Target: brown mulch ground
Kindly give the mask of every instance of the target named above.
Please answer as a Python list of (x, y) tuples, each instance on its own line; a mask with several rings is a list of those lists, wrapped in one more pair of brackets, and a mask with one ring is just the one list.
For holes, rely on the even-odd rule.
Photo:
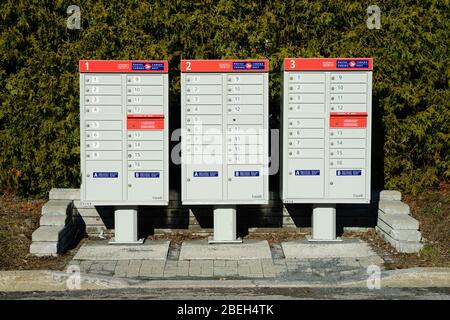
[[(357, 237), (370, 243), (375, 250), (385, 258), (387, 268), (394, 269), (416, 267), (450, 267), (450, 184), (442, 184), (439, 190), (425, 193), (415, 197), (405, 196), (403, 200), (410, 205), (412, 216), (419, 220), (424, 244), (423, 250), (417, 254), (402, 254), (397, 252), (372, 230), (364, 233), (356, 233), (346, 232), (342, 237)], [(73, 256), (77, 249), (74, 249), (62, 256), (41, 258), (30, 256), (29, 251), (32, 232), (39, 227), (39, 220), (42, 206), (46, 200), (19, 200), (4, 194), (0, 199), (0, 270), (18, 270), (41, 269), (63, 270), (65, 266)], [(270, 244), (291, 240), (303, 239), (308, 232), (299, 229), (262, 233), (250, 233), (244, 239), (261, 239), (268, 240)], [(209, 235), (199, 233), (195, 234), (185, 231), (167, 234), (150, 236), (148, 240), (172, 240), (172, 246), (180, 246), (184, 240), (206, 239)], [(90, 241), (85, 239), (81, 242)]]
[(43, 269), (62, 270), (73, 255), (74, 250), (62, 256), (56, 257), (35, 257), (29, 254), (29, 249), (31, 242), (31, 235), (39, 226), (39, 221), (41, 213), (41, 207), (47, 200), (19, 200), (9, 195), (4, 195), (0, 197), (0, 270), (18, 270)]

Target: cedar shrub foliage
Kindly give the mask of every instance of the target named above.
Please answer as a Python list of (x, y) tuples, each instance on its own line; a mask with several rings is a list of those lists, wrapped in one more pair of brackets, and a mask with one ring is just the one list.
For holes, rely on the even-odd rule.
[[(279, 127), (280, 68), (284, 57), (374, 57), (373, 95), (374, 141), (381, 154), (377, 161), (382, 168), (374, 173), (386, 188), (397, 188), (412, 195), (450, 178), (449, 145), (449, 127), (450, 123), (449, 56), (450, 5), (448, 0), (380, 1), (315, 0), (255, 1), (191, 1), (85, 0), (73, 1), (3, 0), (0, 6), (0, 181), (3, 191), (11, 191), (22, 196), (43, 196), (52, 187), (77, 187), (79, 183), (79, 97), (78, 59), (168, 59), (170, 67), (170, 108), (172, 117), (171, 130), (179, 126), (179, 63), (182, 58), (212, 59), (217, 58), (268, 58), (270, 62), (270, 93), (271, 127)], [(382, 9), (381, 30), (368, 30), (366, 8), (375, 3)], [(68, 30), (66, 9), (72, 3), (81, 8), (81, 30)]]

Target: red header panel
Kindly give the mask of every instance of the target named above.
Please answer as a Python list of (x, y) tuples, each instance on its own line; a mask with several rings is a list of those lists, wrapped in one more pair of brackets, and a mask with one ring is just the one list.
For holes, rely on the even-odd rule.
[(373, 66), (373, 58), (284, 58), (284, 71), (303, 71), (310, 70), (308, 71), (319, 70), (372, 70)]
[(127, 119), (127, 129), (130, 130), (163, 130), (164, 128), (164, 118), (162, 117), (148, 118), (150, 117), (141, 117), (137, 118), (129, 117)]
[(80, 73), (104, 72), (105, 73), (168, 73), (168, 62), (164, 60), (159, 61), (145, 60), (79, 60), (79, 69)]
[(192, 72), (268, 72), (269, 60), (254, 60), (250, 59), (248, 60), (181, 60), (181, 71), (185, 73)]
[(330, 119), (330, 128), (366, 128), (367, 126), (367, 117), (365, 116), (331, 116)]

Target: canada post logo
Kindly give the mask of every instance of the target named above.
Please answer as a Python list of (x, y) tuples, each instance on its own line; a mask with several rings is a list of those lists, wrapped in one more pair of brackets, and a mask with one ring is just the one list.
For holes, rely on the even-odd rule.
[(233, 70), (264, 70), (265, 68), (265, 62), (259, 61), (261, 62), (253, 62), (249, 61), (247, 62), (233, 62)]
[(164, 69), (164, 63), (156, 62), (133, 62), (132, 65), (132, 70), (149, 71), (163, 71)]
[(336, 63), (336, 68), (368, 68), (369, 66), (369, 61), (367, 60), (337, 60)]

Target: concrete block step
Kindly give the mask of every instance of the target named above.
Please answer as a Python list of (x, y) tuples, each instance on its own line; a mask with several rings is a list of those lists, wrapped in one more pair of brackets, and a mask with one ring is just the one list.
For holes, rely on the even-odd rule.
[(42, 215), (40, 219), (40, 226), (64, 226), (69, 219), (70, 221), (70, 216), (66, 215)]
[(62, 188), (52, 188), (49, 193), (49, 199), (52, 200), (79, 200), (80, 198), (80, 189)]
[(399, 191), (393, 190), (384, 190), (380, 192), (379, 200), (393, 200), (400, 201), (401, 199), (401, 194)]
[(386, 233), (394, 239), (396, 240), (403, 241), (415, 241), (417, 242), (421, 240), (421, 235), (420, 231), (416, 230), (397, 230), (392, 228), (381, 220), (379, 219), (378, 218), (377, 226)]
[(41, 226), (33, 232), (32, 237), (32, 241), (45, 242), (56, 242), (62, 238), (66, 235), (66, 233), (70, 232), (73, 227), (74, 229), (74, 224), (70, 224), (67, 226)]
[(378, 227), (376, 227), (376, 232), (379, 234), (388, 242), (399, 252), (404, 253), (414, 253), (418, 252), (422, 249), (423, 245), (422, 243), (415, 241), (402, 241), (396, 240), (389, 235)]
[(72, 200), (50, 200), (46, 203), (45, 203), (41, 210), (41, 214), (44, 215), (66, 215), (71, 214), (72, 202)]
[(378, 219), (382, 220), (385, 223), (393, 229), (398, 230), (418, 230), (419, 228), (419, 223), (417, 220), (410, 216), (405, 214), (391, 214), (385, 213), (379, 209), (378, 214)]
[(34, 255), (35, 256), (57, 256), (57, 243), (56, 241), (52, 242), (43, 242), (35, 241), (31, 243), (30, 248), (30, 254)]
[(410, 214), (410, 210), (409, 205), (403, 202), (394, 200), (381, 200), (380, 199), (378, 208), (385, 213), (392, 214), (403, 214), (407, 215)]

